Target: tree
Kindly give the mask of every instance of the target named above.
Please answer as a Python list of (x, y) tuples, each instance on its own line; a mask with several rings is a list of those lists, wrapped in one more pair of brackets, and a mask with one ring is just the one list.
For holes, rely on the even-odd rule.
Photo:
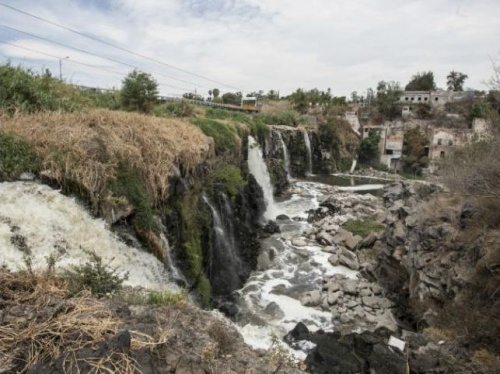
[(431, 91), (436, 90), (436, 86), (434, 80), (434, 75), (432, 71), (426, 72), (420, 72), (414, 75), (410, 81), (405, 88), (406, 91)]
[(467, 75), (460, 72), (452, 71), (448, 74), (447, 79), (447, 84), (448, 90), (453, 91), (463, 91), (463, 85), (465, 81), (468, 77)]
[(137, 111), (146, 113), (151, 111), (157, 99), (158, 91), (158, 82), (149, 74), (135, 69), (126, 76), (122, 82), (121, 97), (122, 107), (127, 110), (133, 111)]
[(183, 98), (192, 100), (203, 101), (203, 97), (200, 95), (190, 92), (186, 93), (185, 92), (182, 96)]
[(426, 146), (429, 144), (426, 138), (419, 128), (412, 128), (405, 132), (403, 143), (403, 168), (405, 172), (410, 172), (416, 175), (421, 175), (421, 169), (428, 166), (429, 160), (427, 156)]
[(212, 91), (212, 92), (214, 99), (219, 97), (220, 91), (218, 88), (214, 88)]
[(370, 164), (374, 164), (378, 162), (380, 156), (379, 145), (381, 137), (379, 132), (374, 129), (369, 129), (368, 137), (363, 139), (360, 144), (358, 152), (358, 158), (361, 163)]
[(241, 105), (242, 93), (240, 92), (234, 93), (228, 92), (222, 95), (222, 100), (224, 104), (228, 104), (240, 106)]
[(403, 92), (398, 82), (392, 82), (380, 81), (377, 86), (376, 103), (378, 111), (384, 115), (387, 118), (391, 120), (398, 116), (400, 113), (400, 109), (398, 103)]

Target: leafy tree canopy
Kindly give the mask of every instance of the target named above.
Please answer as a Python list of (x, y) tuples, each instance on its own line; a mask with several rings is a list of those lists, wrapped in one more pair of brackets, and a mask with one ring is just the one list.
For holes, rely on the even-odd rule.
[(467, 75), (460, 72), (452, 71), (448, 74), (447, 79), (447, 84), (448, 90), (455, 91), (463, 91), (463, 86), (465, 81), (468, 77)]
[(363, 139), (360, 144), (358, 152), (359, 162), (367, 164), (374, 164), (378, 162), (380, 156), (379, 145), (381, 137), (379, 132), (374, 129), (369, 129), (368, 137)]
[(137, 111), (146, 113), (151, 111), (157, 99), (158, 91), (158, 84), (154, 77), (147, 73), (135, 69), (126, 76), (122, 82), (121, 97), (122, 105), (124, 109), (132, 111)]
[(224, 104), (228, 104), (240, 106), (241, 105), (242, 93), (240, 92), (233, 93), (229, 92), (222, 94), (222, 101)]
[(420, 72), (414, 75), (410, 81), (405, 88), (406, 91), (429, 91), (436, 90), (436, 85), (434, 79), (434, 75), (432, 71), (426, 72)]
[(389, 119), (393, 119), (400, 114), (400, 109), (398, 105), (398, 102), (403, 92), (400, 86), (399, 82), (393, 82), (395, 81), (388, 82), (384, 81), (380, 81), (377, 86), (376, 101), (376, 105), (379, 112)]

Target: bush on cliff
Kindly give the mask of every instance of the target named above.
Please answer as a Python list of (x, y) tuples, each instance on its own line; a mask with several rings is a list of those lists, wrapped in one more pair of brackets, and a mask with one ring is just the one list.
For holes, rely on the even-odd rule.
[(40, 159), (26, 141), (19, 137), (3, 133), (0, 133), (0, 181), (5, 180), (12, 180), (18, 177), (23, 172), (27, 172), (38, 173), (40, 166)]

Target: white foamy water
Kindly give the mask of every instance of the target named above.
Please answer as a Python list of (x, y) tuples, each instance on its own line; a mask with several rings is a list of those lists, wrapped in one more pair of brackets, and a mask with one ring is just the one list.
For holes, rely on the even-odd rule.
[(24, 269), (23, 253), (14, 243), (18, 237), (24, 237), (33, 257), (33, 267), (38, 268), (46, 268), (46, 257), (58, 254), (57, 268), (63, 268), (72, 265), (78, 265), (89, 259), (85, 251), (93, 251), (107, 262), (112, 260), (111, 265), (123, 273), (128, 272), (130, 277), (124, 284), (155, 289), (172, 289), (176, 288), (169, 280), (169, 276), (163, 264), (152, 254), (125, 244), (107, 229), (104, 220), (92, 218), (89, 213), (70, 198), (47, 186), (31, 182), (0, 183), (0, 264), (12, 270)]
[(248, 164), (250, 172), (255, 178), (262, 189), (267, 205), (266, 210), (264, 214), (265, 218), (274, 220), (276, 216), (280, 214), (276, 206), (273, 193), (273, 188), (271, 182), (269, 173), (263, 157), (262, 151), (259, 145), (253, 137), (249, 135), (248, 140)]
[(341, 186), (337, 187), (339, 191), (346, 192), (351, 191), (353, 192), (358, 191), (371, 191), (383, 189), (385, 185), (383, 184), (364, 184), (366, 185), (348, 186)]
[[(326, 276), (331, 276), (335, 274), (343, 274), (350, 278), (356, 278), (358, 273), (342, 266), (332, 266), (328, 260), (330, 254), (322, 251), (320, 247), (311, 242), (305, 247), (298, 249), (291, 244), (293, 238), (300, 238), (307, 241), (303, 236), (303, 232), (311, 226), (305, 221), (293, 222), (280, 222), (282, 233), (273, 235), (262, 243), (264, 247), (274, 246), (278, 252), (271, 269), (264, 271), (254, 271), (241, 291), (241, 309), (250, 322), (238, 327), (248, 345), (258, 348), (267, 349), (271, 346), (273, 334), (281, 338), (299, 322), (305, 323), (312, 332), (319, 329), (330, 330), (334, 329), (331, 313), (302, 305), (299, 299), (303, 293), (321, 288), (322, 279)], [(318, 207), (317, 199), (322, 193), (321, 185), (309, 182), (297, 182), (292, 185), (303, 193), (294, 195), (288, 200), (278, 203), (278, 208), (282, 213), (292, 217), (306, 218), (308, 209), (314, 209)], [(291, 350), (291, 353), (298, 358), (305, 359), (305, 353)], [(297, 251), (307, 251), (307, 257)]]
[(282, 147), (284, 162), (284, 166), (287, 174), (287, 178), (290, 179), (291, 177), (290, 157), (289, 154), (286, 144), (282, 136), (281, 132), (277, 131), (278, 135)]
[(303, 133), (306, 149), (307, 155), (306, 153), (307, 159), (307, 168), (306, 175), (312, 175), (312, 154), (310, 140), (308, 132), (304, 129)]

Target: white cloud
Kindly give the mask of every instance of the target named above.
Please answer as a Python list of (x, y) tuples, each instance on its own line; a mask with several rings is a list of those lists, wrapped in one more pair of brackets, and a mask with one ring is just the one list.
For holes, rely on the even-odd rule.
[[(59, 0), (6, 0), (8, 4), (143, 54), (245, 91), (277, 89), (286, 94), (299, 87), (324, 89), (331, 87), (334, 94), (347, 95), (352, 91), (362, 92), (369, 87), (375, 87), (379, 80), (399, 80), (403, 85), (418, 71), (433, 70), (439, 86), (444, 86), (447, 74), (451, 69), (469, 74), (468, 87), (485, 88), (482, 84), (491, 74), (490, 56), (495, 56), (500, 47), (500, 2), (493, 0), (437, 0), (433, 1), (405, 0), (354, 0), (341, 2), (329, 0), (212, 0), (119, 0), (97, 1), (67, 0), (62, 7)], [(134, 65), (154, 74), (162, 84), (205, 92), (211, 87), (228, 88), (109, 47), (0, 7), (0, 24), (12, 27)], [(0, 27), (0, 39), (62, 57), (69, 56), (75, 63), (65, 63), (68, 75), (82, 82), (99, 86), (119, 86), (121, 80), (119, 76), (76, 64), (77, 61), (126, 73), (130, 68), (35, 39)], [(57, 72), (57, 59), (43, 58), (32, 53), (0, 44), (0, 57), (38, 69), (43, 65)], [(183, 92), (178, 89), (162, 87), (162, 93)], [(189, 82), (181, 82), (165, 77), (165, 75)]]

